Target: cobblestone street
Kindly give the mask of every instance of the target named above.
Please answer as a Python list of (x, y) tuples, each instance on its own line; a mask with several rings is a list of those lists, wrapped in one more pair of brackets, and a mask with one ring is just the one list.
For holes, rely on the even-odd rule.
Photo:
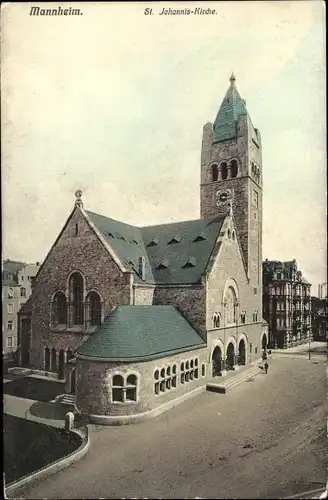
[(278, 352), (269, 358), (269, 374), (261, 374), (224, 395), (207, 392), (195, 397), (156, 419), (144, 423), (121, 427), (100, 427), (90, 426), (91, 446), (89, 453), (79, 462), (38, 484), (18, 494), (26, 498), (50, 498), (55, 499), (78, 498), (196, 498), (275, 498), (284, 497), (324, 486), (327, 478), (327, 451), (326, 426), (327, 422), (326, 347), (323, 343), (321, 348), (312, 353), (310, 361), (306, 356)]

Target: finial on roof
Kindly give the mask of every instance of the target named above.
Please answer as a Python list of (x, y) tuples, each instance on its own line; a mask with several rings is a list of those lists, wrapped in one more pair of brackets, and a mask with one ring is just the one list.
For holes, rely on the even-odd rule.
[(230, 80), (231, 86), (236, 80), (234, 73), (232, 71), (232, 73), (229, 80)]
[(75, 193), (76, 198), (75, 203), (75, 205), (81, 207), (82, 209), (83, 205), (82, 196), (82, 192), (81, 190), (77, 190)]

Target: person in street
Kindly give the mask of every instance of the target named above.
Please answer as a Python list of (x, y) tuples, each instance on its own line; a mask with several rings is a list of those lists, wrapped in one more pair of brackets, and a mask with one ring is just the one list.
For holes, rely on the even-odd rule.
[(267, 362), (268, 361), (265, 361), (264, 366), (265, 373), (267, 374), (268, 370), (268, 366), (269, 366)]
[(263, 361), (267, 360), (267, 354), (266, 350), (263, 350), (262, 355), (262, 359)]

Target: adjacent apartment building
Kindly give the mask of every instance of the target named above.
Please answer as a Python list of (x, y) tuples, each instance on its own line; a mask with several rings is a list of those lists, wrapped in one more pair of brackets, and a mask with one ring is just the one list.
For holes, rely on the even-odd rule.
[(3, 355), (17, 350), (17, 342), (18, 320), (17, 314), (22, 306), (27, 300), (31, 293), (31, 279), (36, 276), (39, 267), (39, 263), (33, 264), (28, 264), (21, 262), (6, 260), (2, 262), (2, 337)]
[(266, 259), (263, 263), (263, 318), (269, 323), (269, 348), (287, 348), (311, 341), (312, 340), (311, 317), (311, 284), (302, 276), (302, 272), (298, 270), (296, 260), (284, 262), (270, 260)]

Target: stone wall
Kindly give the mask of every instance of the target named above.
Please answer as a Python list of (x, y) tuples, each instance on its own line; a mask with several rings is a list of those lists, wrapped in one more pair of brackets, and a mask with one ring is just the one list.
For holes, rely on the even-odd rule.
[[(211, 372), (208, 360), (208, 349), (202, 348), (152, 361), (135, 363), (126, 363), (122, 364), (109, 362), (88, 360), (77, 356), (76, 370), (77, 374), (77, 387), (76, 404), (81, 411), (88, 414), (117, 416), (135, 414), (145, 412), (158, 407), (178, 397), (199, 387), (204, 386)], [(117, 374), (126, 376), (133, 374), (138, 377), (137, 402), (112, 402), (112, 377)], [(157, 395), (155, 391), (155, 385), (157, 381), (154, 376), (156, 370), (160, 371), (164, 368), (166, 373), (169, 366), (173, 377), (173, 368), (176, 364), (176, 388), (167, 389)], [(198, 377), (188, 382), (181, 383), (181, 363), (193, 360), (194, 370), (198, 368)], [(165, 379), (159, 378), (158, 383)], [(197, 368), (195, 364), (197, 358)]]
[(133, 285), (133, 305), (153, 305), (154, 287), (150, 286), (146, 287), (141, 285)]
[(206, 340), (206, 307), (205, 286), (203, 285), (168, 286), (157, 286), (154, 292), (154, 305), (171, 305), (177, 308), (178, 311), (183, 314), (183, 315), (201, 335), (204, 340)]
[[(32, 350), (30, 358), (31, 365), (35, 368), (42, 369), (44, 365), (44, 347), (75, 350), (87, 338), (89, 332), (85, 331), (83, 326), (62, 330), (51, 328), (51, 302), (54, 292), (63, 290), (68, 298), (68, 283), (69, 275), (74, 271), (80, 271), (84, 278), (84, 298), (90, 290), (96, 290), (100, 295), (103, 303), (102, 316), (114, 309), (119, 304), (130, 304), (130, 274), (122, 272), (92, 230), (79, 209), (75, 209), (62, 234), (51, 250), (34, 283), (32, 313)], [(76, 224), (78, 224), (78, 235), (74, 236)]]

